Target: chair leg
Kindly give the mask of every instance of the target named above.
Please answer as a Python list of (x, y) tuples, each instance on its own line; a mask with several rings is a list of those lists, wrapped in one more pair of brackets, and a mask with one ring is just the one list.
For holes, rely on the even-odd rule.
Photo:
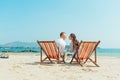
[(78, 65), (79, 63), (81, 67), (82, 66), (83, 68), (83, 63), (82, 65), (81, 60), (78, 60)]
[(76, 54), (74, 54), (71, 61), (70, 62), (71, 65), (74, 59)]
[(89, 59), (90, 61), (98, 67), (100, 67), (97, 63), (90, 58)]
[(43, 62), (49, 57), (45, 57), (42, 61), (42, 58), (40, 64), (42, 64), (42, 62)]
[(60, 61), (66, 63), (65, 60), (65, 55), (63, 55), (62, 57), (61, 55), (62, 61)]
[(66, 63), (64, 59), (63, 61), (65, 63)]
[(64, 58), (62, 62), (66, 63)]
[(60, 59), (59, 58), (56, 60), (57, 64), (61, 63), (60, 62)]
[(48, 58), (46, 57), (41, 61), (43, 62)]
[(49, 58), (48, 58), (51, 63), (53, 63), (51, 59)]
[(66, 63), (65, 60), (65, 54), (63, 57), (63, 62)]
[(86, 63), (88, 59), (86, 59), (84, 63), (85, 64)]
[(79, 63), (80, 62), (79, 59), (75, 58), (76, 62)]
[(81, 63), (79, 63), (82, 68), (83, 66), (83, 64)]
[(40, 65), (42, 62), (42, 49), (41, 47), (40, 59)]
[(57, 64), (61, 64), (60, 60), (57, 60)]
[(72, 63), (74, 58), (74, 56), (70, 62), (71, 65)]

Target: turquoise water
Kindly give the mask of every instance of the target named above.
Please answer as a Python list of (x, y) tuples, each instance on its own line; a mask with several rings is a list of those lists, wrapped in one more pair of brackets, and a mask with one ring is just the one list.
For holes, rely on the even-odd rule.
[(97, 50), (97, 54), (100, 56), (107, 56), (120, 57), (120, 49), (116, 49), (108, 48), (98, 48)]
[[(33, 48), (29, 47), (7, 47), (9, 48), (0, 47), (0, 52), (15, 52), (16, 53), (17, 52), (24, 53), (22, 52), (26, 53), (26, 52), (30, 54), (34, 53), (38, 54), (40, 52), (40, 48), (38, 47), (31, 47)], [(114, 49), (110, 48), (112, 49), (108, 48), (97, 48), (97, 54), (100, 56), (114, 56), (112, 57), (116, 56), (120, 57), (120, 49)], [(68, 47), (65, 48), (68, 49)]]
[(116, 57), (120, 57), (120, 53), (96, 53), (100, 56), (109, 56)]
[(0, 52), (37, 52), (35, 53), (40, 52), (40, 48), (38, 47), (0, 47)]

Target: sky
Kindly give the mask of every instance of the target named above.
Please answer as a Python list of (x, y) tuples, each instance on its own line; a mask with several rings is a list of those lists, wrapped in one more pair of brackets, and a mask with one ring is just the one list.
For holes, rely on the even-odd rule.
[(70, 33), (75, 33), (79, 41), (82, 40), (94, 41), (101, 40), (100, 47), (107, 48), (120, 48), (120, 36), (119, 38), (120, 32), (120, 0), (0, 0), (0, 44), (17, 41), (30, 42), (34, 42), (37, 40), (55, 40), (59, 38), (60, 31), (61, 32), (66, 32), (66, 33), (68, 37)]

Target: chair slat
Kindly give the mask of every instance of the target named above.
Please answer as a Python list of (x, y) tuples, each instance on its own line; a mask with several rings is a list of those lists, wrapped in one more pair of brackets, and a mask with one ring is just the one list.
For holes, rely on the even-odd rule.
[(43, 50), (48, 57), (49, 57), (49, 55), (47, 51), (44, 43), (40, 43), (40, 45)]
[(94, 43), (93, 47), (89, 55), (90, 57), (94, 51), (94, 48), (95, 50), (98, 44), (97, 42), (95, 43)]
[[(52, 43), (55, 45), (53, 45), (55, 50), (58, 55), (59, 52), (59, 50), (57, 46), (56, 42)], [(58, 57), (59, 57), (60, 56), (58, 56)]]
[(83, 44), (82, 42), (78, 50), (78, 55), (80, 55), (84, 46), (84, 42)]
[(87, 59), (90, 54), (91, 50), (92, 51), (94, 44), (95, 43), (88, 43), (89, 45), (87, 49), (86, 54), (85, 53), (84, 59)]
[(46, 47), (47, 50), (49, 55), (50, 55), (50, 58), (53, 58), (53, 56), (48, 43), (45, 43)]
[(87, 59), (93, 52), (98, 43), (99, 42), (88, 42), (84, 41), (86, 42), (81, 42), (81, 45), (79, 46), (78, 55), (79, 59)]
[(53, 43), (49, 43), (51, 49), (52, 55), (53, 53), (53, 58), (57, 58), (57, 52), (55, 50), (54, 44)]
[(58, 51), (57, 47), (55, 43), (55, 41), (41, 41), (37, 42), (39, 43), (41, 47), (44, 51), (47, 56), (47, 57), (55, 59), (58, 59)]
[(77, 56), (81, 59), (83, 59), (83, 58), (88, 47), (88, 43), (83, 43), (83, 48), (81, 48), (82, 50), (79, 57), (79, 55)]

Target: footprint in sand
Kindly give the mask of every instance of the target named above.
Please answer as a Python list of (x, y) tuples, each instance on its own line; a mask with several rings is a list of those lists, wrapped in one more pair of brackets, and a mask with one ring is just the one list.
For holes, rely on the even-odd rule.
[(22, 67), (18, 65), (14, 65), (13, 68), (22, 68)]
[(95, 72), (91, 69), (84, 69), (86, 68), (82, 69), (83, 71), (90, 72)]

